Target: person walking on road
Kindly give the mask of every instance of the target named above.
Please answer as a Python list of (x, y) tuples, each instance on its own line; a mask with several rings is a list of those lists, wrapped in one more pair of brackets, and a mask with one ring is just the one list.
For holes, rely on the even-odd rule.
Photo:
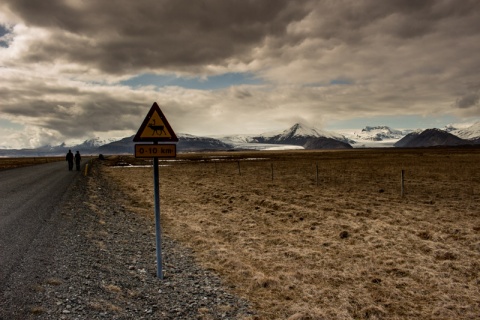
[(72, 171), (73, 167), (73, 164), (74, 156), (70, 149), (66, 156), (66, 160), (68, 163), (68, 167), (69, 171)]
[(80, 168), (81, 156), (79, 152), (80, 151), (76, 151), (75, 158), (76, 170), (79, 171), (80, 171)]

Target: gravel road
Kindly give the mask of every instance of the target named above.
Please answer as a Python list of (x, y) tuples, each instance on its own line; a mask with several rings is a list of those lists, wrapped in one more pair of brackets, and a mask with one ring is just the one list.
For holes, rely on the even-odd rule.
[(0, 292), (3, 292), (3, 288), (8, 284), (8, 280), (11, 274), (25, 257), (32, 254), (33, 244), (37, 249), (40, 245), (48, 247), (53, 240), (51, 236), (56, 233), (51, 230), (57, 227), (56, 223), (51, 223), (56, 216), (56, 208), (77, 173), (76, 171), (68, 171), (65, 161), (51, 163), (9, 170), (0, 171), (0, 262)]
[(196, 264), (189, 249), (163, 235), (162, 246), (165, 276), (162, 281), (156, 277), (155, 229), (152, 219), (129, 212), (118, 200), (123, 198), (122, 192), (102, 177), (99, 170), (103, 162), (94, 160), (87, 178), (77, 172), (72, 184), (66, 191), (62, 202), (54, 210), (52, 228), (44, 228), (50, 235), (44, 235), (52, 241), (49, 246), (32, 244), (29, 253), (10, 276), (8, 283), (2, 290), (0, 301), (0, 320), (15, 319), (254, 319), (258, 318), (245, 300), (233, 295), (217, 276)]

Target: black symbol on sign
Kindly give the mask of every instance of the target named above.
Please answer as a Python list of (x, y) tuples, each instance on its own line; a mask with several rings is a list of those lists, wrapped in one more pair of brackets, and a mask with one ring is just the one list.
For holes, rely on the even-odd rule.
[(163, 132), (163, 134), (167, 135), (164, 129), (164, 125), (156, 125), (155, 123), (155, 119), (153, 119), (151, 124), (148, 124), (148, 127), (152, 129), (153, 131), (152, 135), (158, 134), (160, 136)]

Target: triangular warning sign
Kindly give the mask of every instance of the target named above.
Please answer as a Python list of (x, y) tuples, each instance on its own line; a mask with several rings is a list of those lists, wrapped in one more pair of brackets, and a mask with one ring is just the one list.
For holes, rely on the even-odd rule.
[(178, 142), (178, 139), (175, 134), (161, 110), (155, 101), (151, 108), (139, 129), (133, 140), (135, 142), (145, 141), (160, 142), (164, 141), (167, 142)]

